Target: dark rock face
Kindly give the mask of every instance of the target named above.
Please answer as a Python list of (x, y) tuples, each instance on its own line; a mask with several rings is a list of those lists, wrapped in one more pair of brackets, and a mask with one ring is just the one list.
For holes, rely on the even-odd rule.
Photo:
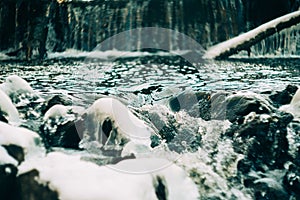
[(58, 196), (57, 192), (51, 190), (48, 186), (48, 185), (45, 186), (40, 184), (36, 181), (36, 177), (38, 177), (40, 173), (36, 170), (32, 170), (19, 176), (18, 179), (20, 189), (19, 192), (23, 200), (36, 200), (40, 199), (47, 200), (54, 200), (59, 199)]
[(225, 101), (227, 101), (226, 106), (227, 106), (226, 113), (226, 117), (230, 122), (234, 122), (237, 121), (240, 125), (244, 119), (244, 117), (250, 113), (250, 112), (254, 112), (258, 114), (261, 114), (266, 113), (266, 114), (270, 113), (272, 109), (268, 102), (265, 102), (255, 94), (237, 94), (230, 97)]
[(17, 191), (18, 187), (17, 180), (16, 181), (17, 170), (18, 172), (17, 167), (11, 164), (7, 164), (3, 165), (0, 165), (0, 193), (1, 199), (5, 199), (14, 200), (20, 199), (20, 197)]
[(294, 165), (296, 164), (291, 163), (283, 179), (283, 182), (286, 187), (290, 192), (291, 190), (291, 194), (297, 198), (295, 199), (299, 199), (300, 197), (300, 169), (299, 165)]
[(3, 145), (4, 149), (5, 148), (9, 155), (10, 155), (14, 158), (20, 163), (24, 161), (25, 156), (23, 148), (19, 146), (12, 144), (8, 145)]
[[(81, 133), (84, 133), (81, 130), (83, 123), (81, 120), (75, 121), (63, 121), (59, 124), (55, 124), (55, 120), (48, 120), (48, 122), (44, 123), (40, 128), (41, 136), (42, 138), (46, 148), (57, 147), (71, 148), (75, 149), (79, 149), (78, 145), (82, 137)], [(64, 119), (59, 119), (62, 120)]]
[(298, 89), (298, 87), (293, 85), (288, 85), (283, 91), (275, 92), (269, 96), (269, 97), (274, 105), (274, 106), (278, 107), (283, 105), (288, 104), (290, 103), (292, 99), (294, 94), (295, 94)]
[(3, 112), (0, 110), (0, 121), (7, 123), (8, 123), (8, 121), (5, 116)]
[(286, 163), (293, 162), (296, 160), (290, 156), (289, 149), (289, 142), (287, 136), (287, 127), (293, 121), (293, 116), (287, 113), (281, 112), (270, 106), (265, 102), (253, 97), (249, 98), (242, 98), (242, 96), (233, 95), (229, 100), (227, 105), (232, 109), (228, 111), (227, 117), (232, 123), (231, 127), (226, 131), (224, 136), (229, 138), (233, 141), (233, 145), (235, 152), (245, 155), (243, 159), (239, 161), (237, 167), (239, 176), (243, 182), (244, 186), (253, 190), (255, 199), (288, 199), (292, 196), (298, 198), (299, 175), (298, 166), (293, 164), (286, 171), (285, 167)]
[(65, 106), (72, 105), (72, 101), (71, 100), (66, 98), (65, 96), (59, 95), (54, 95), (54, 96), (50, 98), (45, 102), (43, 104), (41, 107), (41, 112), (43, 115), (53, 106), (58, 104), (65, 105)]
[(271, 168), (282, 168), (284, 163), (289, 160), (288, 149), (289, 148), (287, 138), (286, 139), (287, 132), (286, 128), (288, 123), (294, 118), (289, 114), (284, 113), (278, 116), (260, 115), (255, 116), (247, 122), (241, 125), (237, 126), (233, 125), (227, 132), (228, 135), (233, 135), (234, 146), (237, 152), (241, 153), (246, 155), (247, 162), (252, 162), (251, 168), (256, 169), (263, 169), (265, 165)]
[(172, 111), (177, 112), (181, 110), (184, 110), (193, 117), (200, 117), (205, 120), (218, 119), (223, 120), (221, 119), (225, 119), (226, 107), (226, 105), (225, 98), (228, 94), (224, 92), (220, 92), (212, 94), (205, 92), (197, 92), (187, 91), (189, 92), (184, 92), (175, 97), (171, 98), (169, 101), (169, 105)]

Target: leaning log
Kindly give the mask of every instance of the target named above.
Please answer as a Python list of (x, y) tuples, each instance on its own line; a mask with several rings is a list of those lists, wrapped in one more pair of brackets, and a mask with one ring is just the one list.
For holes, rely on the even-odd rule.
[(250, 51), (250, 47), (268, 37), (282, 30), (290, 27), (299, 23), (300, 23), (300, 11), (296, 11), (291, 13), (275, 19), (260, 26), (252, 30), (242, 34), (238, 36), (228, 40), (220, 43), (209, 48), (204, 55), (203, 58), (210, 59), (223, 59), (235, 54), (243, 50)]

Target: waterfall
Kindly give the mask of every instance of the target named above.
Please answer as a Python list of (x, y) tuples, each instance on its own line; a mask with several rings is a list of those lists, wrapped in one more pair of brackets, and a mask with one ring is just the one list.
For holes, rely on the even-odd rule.
[[(36, 52), (43, 54), (45, 49), (49, 52), (60, 52), (71, 48), (86, 51), (91, 51), (99, 44), (109, 38), (121, 32), (138, 28), (145, 27), (160, 27), (174, 30), (187, 35), (196, 41), (205, 48), (226, 40), (251, 29), (272, 17), (292, 11), (296, 5), (289, 3), (282, 3), (287, 1), (277, 0), (280, 3), (269, 5), (274, 7), (273, 11), (263, 16), (264, 12), (260, 9), (259, 15), (259, 19), (252, 14), (259, 6), (267, 6), (261, 4), (259, 0), (248, 1), (242, 0), (144, 0), (118, 0), (114, 1), (96, 0), (90, 2), (77, 0), (60, 3), (54, 0), (37, 1), (5, 0), (1, 0), (0, 5), (0, 50), (8, 52), (21, 49), (29, 57)], [(267, 49), (279, 46), (282, 48), (290, 47), (297, 38), (293, 35), (298, 34), (297, 31), (289, 30), (290, 36), (287, 32), (275, 37), (255, 47), (254, 52), (268, 52)], [(149, 43), (157, 44), (163, 42), (168, 44), (170, 50), (186, 49), (188, 45), (177, 36), (165, 35), (159, 37), (147, 38)], [(126, 37), (126, 43), (138, 50), (142, 46), (143, 38), (147, 37), (140, 34), (133, 34), (129, 31)], [(119, 48), (118, 43), (112, 39), (106, 48), (115, 49)], [(298, 0), (293, 1), (299, 3)]]
[(282, 31), (266, 39), (255, 45), (251, 47), (251, 53), (256, 56), (263, 55), (268, 55), (273, 56), (271, 55), (279, 56), (277, 55), (284, 56), (291, 56), (300, 55), (300, 24), (298, 24)]

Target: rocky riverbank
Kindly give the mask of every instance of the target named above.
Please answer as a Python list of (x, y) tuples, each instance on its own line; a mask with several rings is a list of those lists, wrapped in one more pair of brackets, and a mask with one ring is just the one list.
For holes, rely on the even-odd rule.
[(4, 199), (124, 199), (279, 199), (300, 199), (300, 162), (300, 133), (300, 90), (295, 86), (289, 85), (282, 91), (273, 91), (260, 93), (246, 92), (196, 92), (186, 91), (170, 98), (167, 104), (145, 105), (139, 108), (129, 108), (119, 99), (110, 96), (101, 98), (88, 107), (75, 106), (67, 96), (59, 95), (43, 98), (24, 80), (17, 76), (10, 76), (1, 84), (0, 119), (0, 196)]

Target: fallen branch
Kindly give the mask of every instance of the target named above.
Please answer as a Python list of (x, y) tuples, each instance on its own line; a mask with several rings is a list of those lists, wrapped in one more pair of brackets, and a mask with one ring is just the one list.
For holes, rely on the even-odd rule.
[(243, 50), (247, 50), (249, 52), (251, 46), (274, 34), (299, 23), (300, 23), (300, 11), (296, 11), (294, 12), (275, 19), (260, 26), (252, 30), (242, 34), (238, 36), (218, 44), (209, 48), (204, 55), (203, 58), (210, 59), (221, 59), (226, 58)]

